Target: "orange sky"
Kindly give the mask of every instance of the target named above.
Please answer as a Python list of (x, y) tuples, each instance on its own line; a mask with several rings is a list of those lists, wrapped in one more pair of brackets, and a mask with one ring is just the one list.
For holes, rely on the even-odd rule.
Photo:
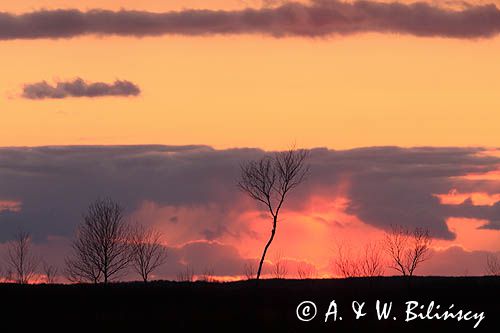
[[(58, 40), (26, 40), (2, 41), (2, 79), (0, 83), (0, 146), (37, 145), (162, 143), (169, 144), (208, 144), (220, 148), (239, 146), (257, 146), (265, 148), (283, 148), (295, 141), (303, 147), (324, 146), (339, 148), (379, 145), (498, 146), (500, 125), (499, 73), (500, 38), (468, 40), (372, 34), (320, 39), (292, 38), (278, 39), (257, 36), (128, 38), (118, 37), (86, 37)], [(23, 84), (45, 80), (51, 82), (76, 78), (109, 83), (116, 79), (130, 80), (142, 88), (140, 97), (30, 101), (19, 97)], [(243, 6), (241, 1), (213, 1), (169, 2), (161, 7), (158, 1), (86, 1), (82, 9), (94, 8), (164, 10), (188, 7), (207, 8), (234, 8)], [(0, 11), (24, 12), (40, 8), (75, 8), (66, 1), (24, 1), (0, 5)]]

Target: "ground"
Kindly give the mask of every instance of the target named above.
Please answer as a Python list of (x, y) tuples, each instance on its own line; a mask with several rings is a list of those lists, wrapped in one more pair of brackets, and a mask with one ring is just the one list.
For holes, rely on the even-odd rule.
[[(304, 280), (269, 280), (220, 283), (159, 281), (147, 283), (115, 283), (107, 285), (26, 285), (0, 284), (1, 312), (3, 324), (14, 323), (25, 326), (64, 328), (68, 331), (85, 328), (94, 332), (105, 331), (144, 331), (150, 328), (160, 332), (234, 331), (273, 332), (362, 332), (366, 331), (403, 332), (441, 331), (486, 332), (500, 332), (500, 277), (378, 277), (370, 278)], [(441, 314), (453, 304), (450, 313), (456, 314), (460, 309), (465, 316), (462, 320), (452, 319), (417, 319), (406, 321), (408, 315), (411, 319), (420, 312), (425, 316), (432, 301), (434, 308), (429, 311), (430, 316)], [(376, 309), (377, 300), (382, 304), (392, 302), (392, 310), (387, 319), (378, 320)], [(297, 312), (305, 320), (314, 313), (312, 303), (305, 303), (297, 310), (299, 304), (305, 301), (313, 302), (317, 309), (316, 316), (310, 321), (299, 321)], [(365, 302), (361, 310), (365, 315), (356, 320), (352, 305), (357, 306)], [(418, 306), (406, 314), (408, 304), (413, 307), (416, 303), (405, 302), (418, 302)], [(325, 316), (329, 309), (331, 313), (325, 323)], [(335, 317), (333, 303), (338, 309)]]

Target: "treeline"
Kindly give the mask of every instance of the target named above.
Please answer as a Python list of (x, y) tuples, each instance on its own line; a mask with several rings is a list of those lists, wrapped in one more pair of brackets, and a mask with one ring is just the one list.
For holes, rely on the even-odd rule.
[(23, 231), (18, 233), (12, 241), (7, 244), (7, 252), (5, 262), (4, 281), (25, 284), (35, 280), (48, 283), (55, 283), (61, 275), (71, 282), (107, 283), (123, 277), (131, 268), (144, 282), (148, 281), (154, 271), (166, 262), (167, 256), (167, 251), (161, 240), (163, 235), (157, 230), (137, 223), (131, 224), (125, 220), (122, 206), (110, 199), (99, 199), (89, 205), (88, 211), (84, 214), (83, 221), (79, 226), (72, 244), (72, 253), (65, 261), (65, 266), (62, 272), (55, 266), (47, 263), (33, 252), (30, 234)]

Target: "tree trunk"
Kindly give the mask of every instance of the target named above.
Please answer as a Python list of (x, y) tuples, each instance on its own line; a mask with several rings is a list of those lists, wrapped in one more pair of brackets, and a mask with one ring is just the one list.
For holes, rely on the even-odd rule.
[(260, 261), (260, 262), (257, 275), (257, 280), (259, 280), (261, 273), (262, 268), (266, 253), (275, 235), (277, 222), (277, 216), (274, 216), (273, 219), (273, 226), (270, 238), (267, 243), (264, 249), (262, 257)]

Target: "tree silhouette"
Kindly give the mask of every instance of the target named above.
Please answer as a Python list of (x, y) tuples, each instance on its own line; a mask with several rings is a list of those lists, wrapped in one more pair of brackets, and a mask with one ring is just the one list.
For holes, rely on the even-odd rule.
[(391, 230), (385, 234), (385, 249), (389, 256), (392, 263), (390, 267), (398, 271), (404, 276), (412, 276), (416, 268), (423, 262), (429, 259), (430, 255), (430, 250), (431, 238), (428, 229), (421, 228), (417, 228), (410, 230), (401, 226), (393, 226)]
[(368, 242), (365, 246), (362, 254), (360, 260), (360, 270), (361, 276), (369, 277), (378, 276), (382, 276), (385, 270), (384, 268), (383, 249), (380, 243), (376, 242)]
[(254, 279), (256, 276), (256, 274), (253, 263), (251, 262), (246, 262), (243, 269), (245, 278), (248, 280)]
[(112, 280), (117, 278), (122, 274), (129, 264), (131, 259), (130, 250), (128, 243), (130, 229), (124, 219), (122, 207), (110, 199), (104, 199), (102, 200), (97, 200), (89, 205), (88, 211), (84, 216), (84, 220), (78, 229), (77, 234), (72, 246), (74, 252), (72, 257), (68, 258), (66, 262), (67, 267), (68, 279), (79, 282), (86, 281), (95, 283), (102, 282), (107, 283)]
[(288, 274), (288, 267), (287, 263), (284, 258), (284, 256), (282, 250), (279, 250), (275, 255), (273, 262), (274, 263), (273, 272), (274, 278), (279, 279), (285, 279)]
[(57, 267), (49, 264), (44, 261), (42, 266), (44, 275), (45, 277), (45, 282), (48, 284), (52, 284), (56, 282), (57, 281), (57, 277), (58, 269)]
[(370, 277), (383, 275), (384, 271), (383, 249), (378, 242), (369, 242), (364, 245), (363, 249), (354, 253), (351, 249), (350, 243), (341, 243), (337, 244), (337, 250), (334, 262), (334, 266), (336, 273), (345, 278), (352, 277)]
[(6, 261), (8, 268), (9, 278), (20, 284), (28, 284), (35, 274), (37, 268), (40, 260), (32, 253), (31, 240), (31, 235), (27, 232), (21, 231), (15, 235), (14, 240), (8, 243), (7, 248), (7, 256)]
[(134, 269), (141, 277), (144, 282), (148, 282), (149, 276), (153, 271), (163, 264), (164, 264), (167, 258), (167, 253), (165, 248), (161, 242), (162, 234), (158, 231), (146, 227), (142, 225), (137, 224), (132, 230), (129, 241), (131, 249), (131, 262)]
[(215, 273), (214, 269), (210, 267), (206, 267), (203, 272), (203, 273), (200, 278), (200, 281), (209, 282), (217, 282), (217, 280), (215, 277)]
[(186, 266), (184, 271), (180, 271), (177, 275), (177, 281), (182, 282), (194, 282), (195, 278), (195, 274), (194, 269), (193, 269), (187, 265)]
[(309, 167), (305, 163), (307, 155), (307, 151), (303, 150), (297, 150), (293, 149), (283, 152), (279, 152), (271, 156), (266, 156), (256, 161), (251, 161), (241, 166), (241, 174), (238, 187), (253, 199), (265, 205), (271, 215), (272, 221), (272, 229), (270, 237), (264, 248), (257, 272), (257, 281), (260, 277), (263, 263), (265, 259), (266, 253), (274, 238), (276, 231), (279, 213), (288, 194), (302, 182), (309, 171)]
[(297, 265), (297, 274), (299, 279), (311, 279), (316, 277), (317, 276), (317, 272), (314, 266), (310, 264), (303, 262), (302, 262)]

